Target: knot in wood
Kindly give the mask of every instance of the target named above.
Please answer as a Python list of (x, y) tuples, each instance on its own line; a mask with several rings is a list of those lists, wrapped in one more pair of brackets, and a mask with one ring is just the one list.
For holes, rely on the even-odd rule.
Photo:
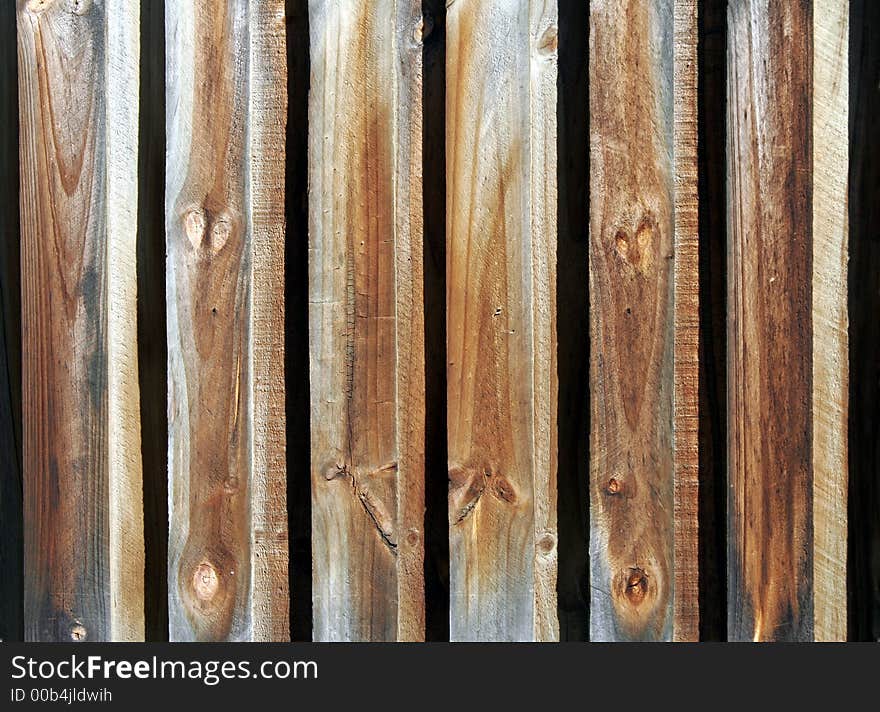
[(197, 249), (201, 246), (205, 236), (206, 226), (206, 216), (205, 211), (199, 208), (195, 208), (187, 211), (184, 217), (184, 229), (187, 237), (192, 246)]
[(207, 602), (213, 599), (219, 588), (219, 578), (216, 570), (212, 564), (206, 561), (201, 563), (197, 566), (193, 575), (192, 584), (194, 592), (198, 600)]
[(637, 606), (643, 602), (647, 594), (649, 586), (647, 574), (643, 569), (636, 567), (630, 569), (627, 579), (624, 593), (626, 597), (633, 605)]
[(70, 636), (71, 640), (78, 642), (86, 639), (87, 635), (86, 629), (81, 623), (77, 623), (73, 625), (70, 631)]
[(549, 555), (554, 552), (556, 545), (556, 538), (553, 534), (548, 532), (543, 535), (538, 541), (538, 549), (541, 554), (545, 555)]
[(643, 216), (633, 236), (625, 228), (620, 228), (615, 232), (614, 245), (617, 255), (627, 264), (643, 276), (648, 276), (655, 263), (655, 252), (658, 248), (659, 242), (657, 238), (658, 228), (656, 221), (651, 214)]
[(546, 58), (555, 56), (558, 46), (558, 29), (554, 24), (545, 29), (538, 42), (537, 48), (540, 55)]

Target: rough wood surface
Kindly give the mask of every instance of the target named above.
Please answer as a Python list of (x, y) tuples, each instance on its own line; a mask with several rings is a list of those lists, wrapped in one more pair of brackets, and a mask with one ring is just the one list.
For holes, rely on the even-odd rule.
[(30, 640), (129, 640), (143, 638), (143, 536), (135, 306), (135, 250), (137, 190), (138, 10), (125, 0), (48, 2), (44, 0), (19, 0), (18, 11), (21, 191), (23, 374), (23, 449), (26, 587), (25, 592), (25, 637)]
[(525, 2), (458, 0), (447, 7), (447, 343), (450, 558), (450, 635), (453, 640), (551, 640), (558, 637), (556, 605), (556, 417), (557, 401), (555, 305), (557, 4), (554, 0)]
[(674, 31), (674, 169), (675, 173), (674, 300), (674, 371), (673, 380), (674, 402), (674, 548), (673, 638), (677, 641), (698, 641), (700, 628), (698, 521), (699, 467), (699, 345), (700, 333), (698, 176), (697, 95), (697, 48), (698, 44), (697, 1), (679, 0), (675, 2)]
[(728, 633), (730, 640), (781, 641), (810, 640), (813, 636), (813, 453), (811, 408), (813, 338), (811, 301), (812, 263), (812, 57), (813, 17), (809, 3), (768, 3), (764, 0), (744, 0), (728, 5), (728, 292), (728, 400), (729, 552)]
[(845, 641), (847, 636), (846, 573), (847, 545), (847, 447), (848, 403), (847, 228), (849, 57), (849, 9), (847, 0), (815, 0), (813, 12), (813, 175), (812, 270), (813, 383), (812, 402), (813, 432), (813, 524), (814, 638), (818, 641)]
[(424, 638), (423, 551), (424, 487), (424, 340), (422, 284), (421, 104), (421, 50), (423, 26), (419, 3), (414, 0), (348, 3), (341, 0), (310, 0), (311, 86), (309, 105), (309, 321), (312, 457), (313, 602), (314, 640), (418, 640)]
[(284, 139), (286, 107), (284, 3), (280, 0), (201, 0), (191, 3), (172, 3), (166, 7), (167, 164), (166, 201), (169, 394), (169, 627), (172, 640), (282, 640), (288, 638), (288, 603), (283, 364), (284, 349), (283, 264)]
[[(673, 265), (673, 1), (603, 0), (592, 2), (590, 25), (590, 77), (591, 157), (590, 177), (591, 403), (591, 636), (593, 640), (654, 640), (671, 638), (673, 615)], [(687, 259), (693, 238), (688, 235), (684, 245)]]

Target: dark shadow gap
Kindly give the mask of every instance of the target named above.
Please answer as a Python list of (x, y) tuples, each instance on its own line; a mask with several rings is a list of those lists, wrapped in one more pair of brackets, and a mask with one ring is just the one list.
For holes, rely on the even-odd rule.
[(168, 641), (168, 624), (167, 559), (168, 549), (168, 483), (167, 462), (168, 434), (167, 411), (167, 357), (164, 206), (165, 192), (165, 42), (164, 7), (162, 2), (143, 2), (140, 9), (141, 40), (138, 155), (137, 316), (141, 430), (143, 469), (143, 490), (145, 557), (144, 605), (146, 641)]
[(21, 446), (21, 355), (18, 124), (17, 48), (15, 3), (3, 2), (0, 11), (0, 135), (0, 189), (6, 204), (0, 212), (0, 574), (0, 641), (21, 641), (23, 636), (23, 549)]
[(449, 639), (449, 563), (448, 512), (446, 340), (446, 239), (445, 112), (446, 0), (424, 0), (422, 6), (425, 23), (423, 54), (423, 195), (424, 241), (425, 375), (426, 394), (425, 417), (425, 558), (424, 562), (426, 621), (426, 641), (445, 641)]
[(726, 319), (727, 305), (726, 224), (727, 214), (726, 179), (726, 111), (727, 35), (726, 1), (722, 0), (708, 0), (700, 3), (698, 22), (698, 126), (699, 266), (700, 331), (699, 342), (699, 451), (698, 540), (699, 574), (700, 640), (724, 641), (727, 635), (727, 582), (726, 447), (727, 417), (726, 401), (727, 373)]
[(557, 261), (558, 425), (558, 579), (557, 586), (560, 641), (583, 641), (589, 638), (589, 361), (590, 357), (588, 267), (589, 194), (589, 3), (572, 0), (559, 0), (557, 137), (558, 223)]
[(880, 146), (876, 124), (880, 113), (880, 44), (876, 39), (880, 30), (880, 4), (874, 0), (852, 0), (850, 5), (849, 100), (850, 121), (848, 306), (849, 310), (849, 477), (848, 522), (848, 638), (855, 641), (880, 641), (880, 438), (877, 433), (880, 420), (880, 330), (877, 325), (880, 306)]
[(310, 415), (308, 327), (308, 97), (310, 77), (308, 0), (286, 0), (288, 75), (287, 79), (288, 109), (286, 136), (285, 206), (286, 228), (285, 253), (285, 357), (287, 445), (287, 492), (290, 598), (290, 634), (293, 641), (311, 641), (313, 616), (312, 603)]

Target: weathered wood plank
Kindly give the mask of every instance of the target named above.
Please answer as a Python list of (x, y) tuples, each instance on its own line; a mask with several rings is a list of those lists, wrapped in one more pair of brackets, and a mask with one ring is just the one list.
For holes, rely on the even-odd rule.
[(3, 3), (0, 7), (0, 124), (4, 129), (0, 134), (0, 191), (6, 203), (0, 214), (0, 572), (0, 641), (19, 641), (23, 639), (22, 500), (21, 455), (21, 365), (19, 217), (18, 206), (19, 189), (16, 10), (15, 3)]
[(811, 640), (814, 632), (813, 553), (813, 426), (811, 415), (813, 333), (811, 299), (812, 263), (812, 117), (813, 17), (811, 3), (768, 3), (764, 0), (742, 0), (728, 5), (728, 398), (729, 548), (728, 633), (730, 640)]
[(414, 0), (351, 3), (340, 0), (310, 0), (311, 86), (309, 105), (309, 272), (314, 640), (418, 640), (424, 637), (423, 551), (424, 485), (424, 336), (422, 283), (421, 102), (421, 5)]
[(135, 250), (137, 190), (138, 20), (136, 8), (124, 0), (51, 2), (43, 0), (19, 0), (18, 19), (21, 192), (22, 347), (24, 516), (25, 520), (25, 637), (30, 640), (127, 640), (143, 638), (143, 536), (136, 341)]
[(813, 524), (814, 638), (819, 641), (845, 641), (847, 637), (847, 611), (846, 568), (847, 550), (848, 400), (847, 229), (849, 58), (849, 3), (845, 0), (815, 0), (813, 14), (813, 127), (812, 298), (813, 376), (812, 407), (813, 429)]
[(698, 538), (699, 524), (699, 400), (700, 382), (699, 350), (700, 330), (698, 172), (697, 85), (698, 10), (696, 0), (677, 0), (674, 4), (674, 166), (675, 193), (674, 214), (674, 352), (673, 357), (674, 437), (674, 543), (673, 638), (678, 641), (698, 641), (700, 627), (699, 580), (700, 575)]
[(201, 0), (166, 5), (168, 163), (166, 169), (166, 204), (169, 399), (169, 628), (173, 640), (280, 640), (288, 638), (287, 542), (283, 373), (284, 338), (283, 273), (284, 138), (286, 100), (284, 3), (279, 0)]
[[(594, 0), (591, 5), (590, 82), (591, 147), (590, 183), (591, 493), (591, 635), (594, 640), (666, 640), (672, 636), (674, 535), (673, 514), (673, 218), (675, 193), (673, 181), (673, 0)], [(685, 259), (692, 260), (693, 235), (684, 235)], [(692, 497), (692, 483), (681, 493)], [(682, 338), (693, 338), (691, 333), (680, 331)], [(688, 213), (681, 224), (687, 228)]]
[(450, 635), (453, 640), (551, 640), (558, 637), (556, 602), (556, 420), (557, 398), (556, 353), (556, 145), (557, 5), (555, 0), (523, 2), (458, 0), (447, 7), (447, 344), (450, 553)]

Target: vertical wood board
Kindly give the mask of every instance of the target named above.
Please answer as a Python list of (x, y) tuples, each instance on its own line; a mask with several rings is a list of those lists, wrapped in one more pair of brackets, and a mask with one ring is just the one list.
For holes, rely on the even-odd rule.
[[(673, 285), (674, 208), (673, 149), (674, 122), (673, 93), (674, 20), (672, 0), (592, 0), (590, 23), (590, 245), (591, 433), (590, 437), (591, 567), (591, 639), (596, 640), (662, 640), (671, 638), (673, 625), (674, 498), (673, 413)], [(684, 259), (692, 258), (693, 235), (683, 234)], [(689, 323), (679, 322), (679, 337), (688, 338)], [(685, 213), (678, 224), (692, 230)], [(679, 492), (690, 497), (693, 489), (689, 484)], [(680, 475), (693, 476), (683, 463)]]
[(812, 163), (813, 15), (810, 3), (770, 3), (746, 0), (728, 5), (728, 461), (729, 492), (728, 567), (728, 635), (730, 640), (793, 641), (813, 639), (813, 531), (812, 310)]
[(419, 640), (424, 638), (423, 550), (424, 488), (424, 327), (422, 285), (421, 104), (421, 35), (424, 28), (418, 2), (408, 0), (350, 3), (337, 0), (309, 1), (311, 73), (309, 108), (309, 331), (311, 399), (313, 606), (315, 640)]
[(558, 637), (556, 602), (556, 422), (557, 400), (556, 349), (556, 149), (557, 5), (554, 0), (525, 2), (458, 0), (447, 7), (447, 247), (447, 379), (450, 553), (450, 635), (453, 640), (551, 640)]
[(280, 640), (288, 637), (286, 485), (284, 462), (283, 331), (283, 164), (286, 105), (284, 5), (280, 0), (203, 0), (166, 7), (167, 164), (166, 169), (167, 302), (169, 390), (169, 627), (172, 640)]
[(143, 638), (143, 535), (137, 369), (135, 254), (137, 189), (138, 21), (136, 9), (124, 1), (51, 3), (40, 0), (18, 2), (21, 195), (23, 458), (25, 539), (25, 637), (29, 640), (129, 640)]

